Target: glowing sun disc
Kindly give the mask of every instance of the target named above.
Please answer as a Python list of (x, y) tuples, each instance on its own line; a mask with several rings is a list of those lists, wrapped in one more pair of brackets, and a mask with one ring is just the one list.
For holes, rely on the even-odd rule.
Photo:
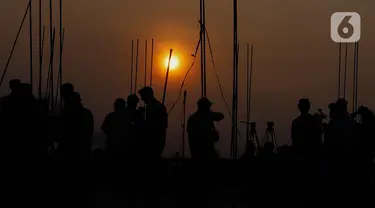
[[(179, 61), (176, 57), (172, 56), (170, 62), (170, 70), (176, 70), (174, 69), (178, 68), (179, 64)], [(169, 57), (170, 56), (166, 57), (165, 61), (165, 65), (166, 69), (168, 67)]]

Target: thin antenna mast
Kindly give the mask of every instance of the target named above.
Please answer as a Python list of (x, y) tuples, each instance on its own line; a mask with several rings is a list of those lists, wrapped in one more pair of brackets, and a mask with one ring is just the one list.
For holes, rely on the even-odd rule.
[(232, 119), (231, 140), (231, 155), (233, 159), (237, 158), (237, 113), (238, 105), (237, 100), (238, 92), (238, 82), (237, 84), (238, 78), (238, 70), (237, 66), (238, 62), (238, 53), (237, 32), (237, 0), (233, 0), (233, 82), (232, 113)]
[(29, 38), (30, 38), (29, 42), (30, 48), (30, 80), (31, 90), (33, 93), (33, 34), (32, 17), (32, 0), (29, 0)]
[(150, 72), (150, 87), (152, 87), (152, 83), (153, 69), (153, 64), (154, 48), (154, 39), (152, 39), (151, 52), (151, 57)]
[(55, 33), (54, 31), (56, 29), (52, 27), (53, 22), (53, 7), (52, 0), (50, 0), (49, 7), (50, 7), (49, 16), (50, 35), (50, 52), (51, 56), (50, 63), (50, 78), (51, 86), (50, 84), (51, 92), (51, 100), (52, 98), (51, 107), (51, 111), (54, 112), (54, 104), (53, 100), (54, 90), (54, 37), (53, 37)]
[(130, 74), (130, 94), (134, 93), (133, 92), (133, 68), (134, 62), (133, 64), (134, 58), (134, 40), (132, 40), (131, 45), (131, 59)]
[(343, 98), (346, 99), (346, 94), (348, 93), (346, 93), (347, 77), (347, 62), (348, 56), (347, 58), (348, 54), (348, 44), (345, 44), (345, 55), (344, 59), (345, 57), (344, 68), (344, 77), (343, 86), (344, 84), (343, 88), (344, 86), (343, 92), (344, 90), (343, 94), (344, 92)]
[(136, 56), (135, 71), (135, 94), (137, 91), (137, 87), (138, 71), (138, 63), (139, 47), (139, 39), (137, 39), (136, 48)]
[[(42, 89), (41, 91), (42, 85), (42, 74), (43, 58), (43, 54), (42, 31), (42, 0), (39, 0), (39, 72), (38, 89), (38, 99), (41, 99), (42, 93)], [(43, 34), (44, 32), (44, 27), (43, 29)]]
[(147, 40), (145, 40), (145, 53), (144, 62), (145, 60), (144, 65), (144, 86), (147, 86), (147, 51), (148, 45), (147, 47), (148, 43), (147, 45)]
[(246, 52), (247, 56), (246, 74), (246, 110), (246, 142), (250, 136), (250, 116), (249, 101), (249, 97), (250, 91), (249, 93), (250, 77), (250, 59), (249, 61), (250, 53), (250, 48), (248, 43), (247, 45)]
[(170, 49), (170, 52), (168, 62), (166, 74), (164, 89), (163, 94), (162, 103), (165, 104), (166, 93), (167, 89), (168, 78), (169, 76), (170, 64), (172, 55), (173, 49)]
[(16, 37), (14, 42), (10, 53), (7, 61), (3, 72), (0, 81), (0, 86), (2, 86), (5, 76), (9, 66), (11, 60), (16, 46), (22, 29), (24, 23), (28, 13), (30, 5), (30, 1), (27, 6), (26, 10), (22, 19), (22, 21), (17, 33)]
[[(63, 43), (65, 35), (65, 31), (63, 28), (63, 7), (62, 0), (60, 0), (59, 3), (59, 17), (60, 23), (59, 34), (60, 42), (59, 46), (60, 50), (59, 57), (59, 65), (58, 82), (59, 82), (57, 92), (62, 90), (61, 89), (63, 84)], [(62, 96), (60, 91), (60, 100), (59, 104), (60, 106), (60, 110), (61, 112), (63, 105), (62, 107), (63, 102), (62, 101)], [(56, 95), (56, 99), (58, 99), (57, 97)]]
[(200, 27), (200, 34), (201, 46), (201, 97), (206, 97), (206, 62), (205, 64), (206, 58), (206, 49), (205, 45), (206, 41), (205, 24), (205, 0), (200, 0), (200, 21), (199, 19)]
[(338, 65), (338, 89), (337, 87), (338, 93), (338, 98), (340, 98), (341, 94), (341, 88), (340, 90), (341, 86), (341, 56), (342, 48), (342, 44), (340, 41), (339, 46), (339, 58), (338, 62), (339, 60)]

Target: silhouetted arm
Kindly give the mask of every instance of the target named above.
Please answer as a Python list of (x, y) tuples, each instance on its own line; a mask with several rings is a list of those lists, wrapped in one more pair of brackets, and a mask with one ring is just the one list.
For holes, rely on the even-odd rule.
[(105, 135), (106, 133), (106, 136), (108, 136), (110, 132), (109, 128), (110, 126), (109, 122), (110, 118), (109, 120), (109, 115), (107, 115), (103, 122), (102, 126), (101, 127), (102, 130)]
[(219, 112), (211, 112), (211, 116), (213, 121), (220, 121), (224, 119), (224, 114), (223, 114)]

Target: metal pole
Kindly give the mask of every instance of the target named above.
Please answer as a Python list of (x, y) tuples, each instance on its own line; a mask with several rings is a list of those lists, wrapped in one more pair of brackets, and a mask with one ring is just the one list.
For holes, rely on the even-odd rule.
[(29, 47), (30, 51), (30, 80), (31, 90), (33, 93), (33, 35), (32, 16), (32, 0), (29, 0), (29, 27), (30, 49)]
[(135, 71), (135, 93), (137, 93), (137, 86), (138, 70), (138, 63), (139, 47), (139, 39), (137, 39), (136, 48), (136, 56)]
[(200, 46), (203, 47), (203, 78), (204, 88), (203, 94), (204, 92), (204, 97), (207, 97), (207, 88), (206, 71), (206, 28), (205, 17), (206, 19), (205, 10), (205, 0), (202, 0), (202, 16), (203, 24), (202, 22), (203, 28), (202, 36), (203, 38), (203, 44)]
[(340, 98), (341, 94), (340, 90), (341, 86), (341, 59), (342, 43), (339, 43), (339, 56), (338, 71), (338, 89), (337, 87), (338, 93), (338, 98)]
[(344, 90), (343, 94), (344, 92), (343, 98), (346, 99), (346, 93), (347, 77), (347, 62), (348, 48), (348, 44), (345, 44), (345, 55), (344, 70), (344, 79), (343, 84), (344, 89), (343, 92)]
[(356, 59), (355, 66), (355, 70), (356, 76), (355, 75), (356, 80), (355, 83), (355, 109), (357, 112), (358, 106), (358, 81), (359, 73), (358, 75), (359, 67), (359, 42), (356, 42), (356, 51), (355, 55)]
[(250, 121), (250, 117), (249, 100), (249, 85), (250, 79), (249, 81), (250, 71), (250, 62), (249, 64), (250, 49), (249, 44), (247, 44), (246, 53), (247, 57), (246, 76), (246, 146), (248, 146), (248, 144), (247, 144), (249, 139), (250, 127), (249, 125)]
[(203, 51), (203, 47), (202, 45), (204, 44), (203, 41), (204, 26), (203, 25), (203, 0), (200, 0), (200, 33), (200, 40), (202, 40), (201, 49), (201, 58), (200, 62), (201, 74), (201, 97), (204, 97), (204, 71), (203, 56), (204, 52)]
[(354, 62), (353, 79), (353, 112), (356, 112), (357, 110), (356, 98), (357, 96), (357, 43), (355, 43), (354, 46)]
[(163, 94), (162, 103), (165, 104), (166, 93), (167, 89), (168, 78), (169, 76), (170, 64), (172, 55), (173, 49), (170, 49), (170, 52), (168, 62), (166, 74), (164, 89)]
[[(60, 44), (60, 50), (59, 65), (60, 63), (59, 70), (59, 75), (58, 73), (59, 79), (59, 86), (57, 90), (58, 91), (60, 91), (59, 106), (60, 104), (60, 111), (62, 110), (63, 104), (61, 92), (61, 90), (63, 83), (63, 46), (64, 32), (65, 32), (63, 28), (63, 7), (62, 0), (60, 0), (59, 3), (59, 14), (60, 26), (59, 30)], [(56, 98), (57, 100), (57, 95)]]
[(130, 74), (130, 94), (134, 93), (133, 92), (133, 68), (134, 62), (133, 64), (134, 56), (134, 40), (132, 40), (131, 47), (131, 59)]
[(154, 49), (154, 39), (152, 39), (151, 52), (151, 57), (150, 72), (150, 87), (152, 87), (152, 82), (153, 68), (153, 63)]
[(144, 65), (144, 86), (147, 86), (147, 40), (145, 40), (145, 57), (144, 57), (145, 59), (144, 62), (145, 60)]
[(49, 21), (50, 27), (50, 52), (51, 56), (50, 65), (50, 78), (51, 96), (51, 101), (52, 99), (51, 106), (51, 111), (54, 112), (54, 104), (53, 100), (54, 92), (54, 41), (55, 27), (54, 29), (52, 25), (53, 23), (53, 7), (52, 0), (50, 0), (50, 5), (49, 3), (50, 9), (50, 13), (49, 11), (50, 19), (50, 23)]
[(43, 52), (42, 33), (42, 0), (39, 0), (39, 72), (38, 89), (38, 99), (41, 99), (42, 93), (41, 89), (42, 87), (42, 70), (43, 62), (42, 64), (43, 58)]
[(231, 140), (231, 155), (233, 159), (237, 158), (236, 148), (237, 144), (237, 110), (238, 106), (237, 99), (238, 90), (237, 75), (237, 67), (238, 59), (237, 55), (238, 51), (237, 36), (237, 0), (233, 0), (233, 80), (232, 111), (232, 119)]
[(12, 57), (16, 46), (22, 29), (24, 23), (28, 12), (29, 11), (30, 3), (28, 3), (27, 7), (22, 20), (21, 24), (19, 28), (14, 42), (10, 53), (7, 61), (3, 72), (0, 81), (0, 86), (2, 86), (4, 79), (10, 63)]

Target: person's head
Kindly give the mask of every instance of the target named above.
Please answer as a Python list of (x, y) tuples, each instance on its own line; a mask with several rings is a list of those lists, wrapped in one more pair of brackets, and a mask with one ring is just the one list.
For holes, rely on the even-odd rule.
[(197, 103), (199, 113), (200, 112), (209, 112), (211, 109), (212, 103), (208, 98), (204, 97), (202, 98), (200, 98)]
[(150, 87), (145, 87), (138, 91), (139, 95), (140, 93), (141, 98), (144, 102), (146, 104), (150, 103), (154, 98), (155, 100), (154, 95), (154, 93), (152, 88)]
[(21, 81), (18, 79), (13, 79), (9, 81), (9, 86), (13, 93), (14, 92), (15, 92), (19, 90), (21, 86)]
[(61, 89), (61, 95), (63, 98), (67, 96), (68, 94), (72, 94), (74, 91), (74, 86), (70, 83), (66, 83), (62, 85), (60, 91)]
[(339, 98), (336, 103), (337, 105), (337, 109), (340, 114), (348, 113), (347, 112), (347, 108), (348, 102), (343, 98)]
[(139, 99), (136, 94), (132, 94), (128, 96), (127, 101), (128, 107), (132, 108), (136, 108), (139, 102)]
[(125, 99), (119, 98), (115, 100), (114, 106), (114, 110), (115, 112), (122, 111), (126, 108), (126, 101), (124, 100)]
[(310, 103), (309, 99), (303, 98), (304, 99), (300, 99), (298, 104), (298, 108), (302, 114), (303, 112), (304, 114), (309, 112), (310, 108)]

